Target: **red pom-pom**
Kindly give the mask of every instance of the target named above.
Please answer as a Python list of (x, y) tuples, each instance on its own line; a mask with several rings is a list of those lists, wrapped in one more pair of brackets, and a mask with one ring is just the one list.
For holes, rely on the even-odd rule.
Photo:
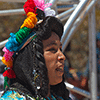
[(13, 70), (11, 69), (7, 69), (3, 74), (4, 77), (8, 76), (6, 77), (10, 78), (16, 78), (16, 76)]
[(24, 12), (25, 10), (26, 14), (29, 12), (37, 13), (36, 12), (36, 8), (35, 10), (36, 6), (33, 0), (27, 0), (27, 3), (26, 1), (23, 7), (24, 7)]

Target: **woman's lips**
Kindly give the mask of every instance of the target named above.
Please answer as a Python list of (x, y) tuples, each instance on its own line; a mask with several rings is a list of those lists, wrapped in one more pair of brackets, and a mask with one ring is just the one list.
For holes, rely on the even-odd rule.
[(56, 71), (64, 72), (64, 65), (61, 66), (56, 68)]

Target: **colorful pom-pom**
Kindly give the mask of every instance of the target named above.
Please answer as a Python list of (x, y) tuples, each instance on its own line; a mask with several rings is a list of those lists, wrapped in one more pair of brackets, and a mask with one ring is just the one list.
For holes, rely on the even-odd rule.
[(31, 29), (26, 27), (24, 27), (19, 30), (19, 31), (15, 33), (17, 42), (20, 44), (22, 43), (23, 39), (27, 37), (30, 33)]
[(8, 60), (12, 59), (12, 55), (15, 53), (10, 51), (5, 47), (3, 49), (3, 52), (5, 52), (4, 56), (6, 61), (10, 61)]
[(2, 62), (8, 67), (12, 67), (13, 65), (13, 60), (11, 59), (8, 61), (5, 60), (5, 57), (2, 57)]
[(13, 70), (11, 69), (7, 69), (3, 74), (4, 77), (6, 77), (6, 76), (11, 79), (12, 78), (16, 78), (16, 76)]
[(36, 6), (33, 0), (27, 0), (24, 5), (23, 8), (24, 6), (24, 12), (25, 10), (26, 14), (29, 12), (37, 13), (36, 12), (36, 8), (35, 10)]
[(45, 15), (46, 16), (55, 16), (55, 14), (56, 14), (54, 10), (50, 8), (46, 8), (44, 9)]
[(25, 27), (30, 28), (32, 29), (37, 22), (36, 14), (32, 13), (34, 12), (29, 12), (27, 15), (27, 17), (24, 22), (22, 26), (21, 27), (21, 28)]
[(5, 44), (7, 45), (5, 45), (8, 50), (12, 52), (17, 50), (19, 45), (19, 44), (16, 40), (16, 35), (14, 33), (10, 33), (10, 36), (12, 37), (10, 37), (8, 42)]
[(44, 11), (44, 9), (52, 5), (52, 3), (47, 3), (46, 5), (44, 0), (33, 0), (37, 8), (43, 11)]

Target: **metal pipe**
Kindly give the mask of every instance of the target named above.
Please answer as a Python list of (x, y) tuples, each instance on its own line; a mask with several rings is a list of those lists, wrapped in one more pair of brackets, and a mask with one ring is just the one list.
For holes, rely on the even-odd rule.
[(55, 10), (57, 16), (58, 12), (57, 7), (57, 1), (59, 0), (51, 0), (48, 2), (53, 4), (49, 7)]
[(49, 3), (52, 3), (51, 8), (54, 8), (56, 5), (58, 0), (50, 0)]
[(58, 15), (55, 16), (60, 19), (65, 16), (73, 12), (76, 7), (74, 7), (70, 9), (66, 11), (65, 11)]
[(0, 91), (0, 97), (1, 99), (1, 95), (2, 95), (4, 91)]
[(65, 37), (66, 39), (63, 44), (62, 47), (62, 51), (63, 53), (66, 48), (69, 42), (74, 34), (78, 28), (78, 27), (86, 16), (96, 3), (96, 1), (91, 1), (91, 2), (88, 6), (86, 10), (83, 11), (83, 12), (77, 19), (73, 25), (73, 26), (70, 31), (67, 37)]
[(0, 11), (0, 16), (2, 16), (12, 15), (19, 14), (25, 14), (24, 9), (17, 9), (13, 10), (4, 10)]
[(54, 9), (56, 13), (56, 16), (58, 14), (57, 5), (54, 7), (51, 8)]
[(2, 58), (2, 56), (0, 56), (0, 61)]
[(0, 0), (0, 1), (5, 2), (18, 2), (21, 3), (19, 2), (23, 3), (27, 1), (28, 0)]
[(61, 39), (62, 44), (63, 44), (66, 38), (66, 37), (68, 34), (73, 24), (79, 15), (85, 7), (89, 0), (82, 0), (78, 5), (68, 20), (64, 26), (64, 31), (63, 35)]
[(90, 98), (90, 93), (89, 92), (79, 88), (74, 86), (75, 85), (70, 84), (67, 82), (65, 82), (65, 84), (67, 88), (68, 89), (79, 94), (88, 98)]
[(8, 38), (7, 40), (0, 42), (0, 48), (4, 47), (5, 45), (8, 41)]
[(60, 19), (62, 22), (66, 20), (70, 17), (71, 14), (68, 15)]
[(97, 69), (96, 65), (97, 67), (96, 62), (96, 31), (95, 27), (96, 29), (95, 18), (95, 7), (93, 7), (93, 9), (89, 14), (88, 20), (89, 26), (89, 65), (90, 79), (90, 84), (91, 82), (90, 86), (91, 96), (91, 100), (97, 100)]

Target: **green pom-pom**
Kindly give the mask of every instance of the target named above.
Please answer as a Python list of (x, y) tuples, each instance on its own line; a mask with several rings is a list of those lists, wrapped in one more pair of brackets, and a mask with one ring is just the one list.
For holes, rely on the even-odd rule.
[(31, 29), (26, 27), (24, 27), (19, 30), (19, 31), (15, 33), (17, 42), (21, 44), (24, 38), (25, 39), (30, 33)]

